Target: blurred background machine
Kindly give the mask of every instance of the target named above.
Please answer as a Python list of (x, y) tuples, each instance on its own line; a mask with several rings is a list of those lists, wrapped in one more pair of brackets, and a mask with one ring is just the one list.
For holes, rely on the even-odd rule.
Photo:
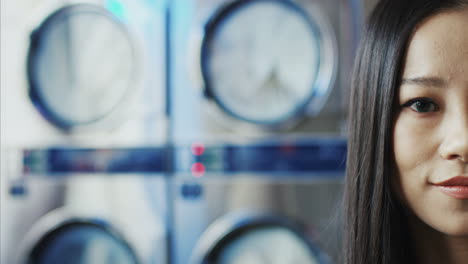
[(165, 143), (167, 119), (166, 113), (165, 28), (166, 3), (162, 1), (151, 3), (143, 1), (109, 0), (76, 1), (56, 0), (43, 0), (37, 1), (24, 0), (4, 2), (4, 6), (9, 12), (2, 16), (2, 62), (7, 62), (7, 67), (2, 67), (2, 94), (1, 109), (2, 116), (1, 124), (5, 129), (2, 134), (2, 146), (44, 146), (58, 144), (118, 145), (155, 144)]
[(170, 72), (171, 140), (175, 146), (174, 197), (173, 260), (175, 264), (227, 263), (340, 263), (339, 212), (345, 161), (346, 110), (351, 67), (358, 38), (362, 12), (360, 1), (242, 0), (176, 0), (171, 2)]
[[(167, 132), (166, 95), (166, 51), (165, 42), (167, 3), (163, 1), (93, 0), (87, 1), (42, 0), (2, 1), (1, 134), (2, 159), (1, 184), (1, 234), (0, 263), (167, 263), (168, 188), (165, 147)], [(153, 169), (133, 169), (146, 159), (153, 159)], [(154, 148), (153, 152), (145, 150), (150, 147)], [(131, 145), (131, 150), (121, 150)]]
[(71, 263), (75, 264), (112, 263), (228, 264), (233, 263), (340, 263), (339, 206), (346, 152), (346, 101), (351, 67), (362, 17), (360, 0), (342, 0), (97, 0), (67, 1), (63, 0), (13, 1), (2, 0), (1, 157), (1, 263)]
[(22, 182), (10, 182), (2, 192), (9, 190), (4, 202), (2, 225), (2, 263), (30, 263), (38, 264), (71, 263), (75, 264), (94, 263), (117, 263), (121, 264), (152, 263), (167, 263), (167, 252), (168, 190), (165, 164), (167, 155), (164, 148), (118, 149), (93, 149), (55, 148), (31, 149), (18, 153), (10, 151), (1, 156), (9, 158), (2, 167), (2, 175), (23, 174)]
[(171, 65), (170, 70), (173, 137), (175, 142), (187, 142), (203, 139), (224, 141), (230, 139), (250, 139), (284, 135), (297, 137), (315, 135), (344, 136), (346, 124), (346, 100), (352, 61), (357, 43), (361, 11), (357, 1), (298, 1), (206, 0), (172, 1), (171, 24)]
[[(250, 144), (196, 146), (190, 155), (190, 150), (179, 148), (174, 182), (174, 263), (216, 263), (220, 264), (243, 263), (271, 264), (290, 263), (312, 264), (319, 263), (340, 263), (339, 258), (341, 245), (340, 234), (340, 205), (347, 143), (343, 140), (330, 139), (312, 140), (296, 141), (267, 141)], [(184, 167), (191, 159), (192, 164), (189, 169)]]

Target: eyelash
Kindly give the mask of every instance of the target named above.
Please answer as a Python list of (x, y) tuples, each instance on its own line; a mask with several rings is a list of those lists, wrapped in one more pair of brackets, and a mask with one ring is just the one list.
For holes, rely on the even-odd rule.
[[(414, 111), (418, 113), (424, 113), (435, 112), (439, 110), (439, 107), (432, 99), (428, 98), (414, 98), (403, 104), (402, 107), (408, 107), (412, 109)], [(418, 110), (416, 104), (418, 103), (427, 103), (431, 105), (432, 106), (431, 110), (425, 111)], [(414, 105), (414, 109), (413, 107)]]

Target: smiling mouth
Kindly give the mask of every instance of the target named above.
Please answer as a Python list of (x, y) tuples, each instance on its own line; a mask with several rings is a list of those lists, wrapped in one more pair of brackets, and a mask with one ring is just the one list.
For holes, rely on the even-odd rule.
[(432, 184), (439, 189), (439, 190), (448, 195), (457, 199), (468, 199), (468, 176), (457, 176), (441, 182), (439, 182)]

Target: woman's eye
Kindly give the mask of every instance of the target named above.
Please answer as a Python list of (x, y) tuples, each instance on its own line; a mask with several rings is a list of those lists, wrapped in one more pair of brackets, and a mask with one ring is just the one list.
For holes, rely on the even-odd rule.
[(414, 99), (409, 101), (402, 106), (404, 107), (408, 107), (417, 112), (422, 113), (434, 112), (439, 110), (439, 106), (430, 99), (424, 99), (420, 98), (418, 99)]

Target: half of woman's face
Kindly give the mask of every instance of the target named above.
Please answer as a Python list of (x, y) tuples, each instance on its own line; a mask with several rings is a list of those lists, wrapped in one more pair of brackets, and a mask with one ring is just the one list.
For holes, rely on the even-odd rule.
[(397, 190), (407, 207), (421, 220), (436, 230), (452, 235), (468, 235), (468, 9), (437, 14), (424, 21), (416, 30), (409, 44), (402, 75), (402, 80), (396, 99), (399, 106), (395, 119), (393, 138), (393, 145), (398, 185)]

